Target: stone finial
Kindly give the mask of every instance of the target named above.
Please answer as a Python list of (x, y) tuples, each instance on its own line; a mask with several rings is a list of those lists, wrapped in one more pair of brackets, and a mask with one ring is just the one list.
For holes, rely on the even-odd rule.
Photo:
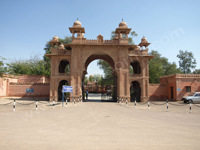
[(143, 36), (142, 40), (141, 38), (141, 43), (148, 43), (146, 38)]
[(79, 22), (77, 17), (77, 21), (74, 22), (73, 27), (81, 27), (82, 25), (80, 21)]
[(123, 17), (122, 20), (119, 25), (119, 28), (128, 28), (127, 25), (127, 23), (123, 21)]
[(56, 36), (54, 36), (53, 39), (54, 41), (58, 41), (58, 37)]

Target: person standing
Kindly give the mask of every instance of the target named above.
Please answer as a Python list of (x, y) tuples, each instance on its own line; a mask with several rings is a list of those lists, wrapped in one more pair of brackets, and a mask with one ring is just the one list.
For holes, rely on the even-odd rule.
[(86, 90), (86, 99), (88, 99), (88, 90)]

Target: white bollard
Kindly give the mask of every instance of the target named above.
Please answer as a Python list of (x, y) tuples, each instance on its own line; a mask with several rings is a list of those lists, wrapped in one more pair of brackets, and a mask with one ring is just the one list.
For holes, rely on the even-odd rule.
[(14, 112), (15, 110), (15, 101), (14, 99), (13, 110)]
[(191, 101), (190, 103), (190, 114), (191, 112)]
[(66, 99), (66, 108), (67, 106), (67, 97)]
[(126, 99), (126, 108), (127, 106), (127, 97)]
[(149, 99), (148, 101), (148, 108), (150, 111)]
[(79, 97), (78, 99), (78, 105), (79, 103)]
[(75, 104), (75, 97), (74, 99), (74, 106)]

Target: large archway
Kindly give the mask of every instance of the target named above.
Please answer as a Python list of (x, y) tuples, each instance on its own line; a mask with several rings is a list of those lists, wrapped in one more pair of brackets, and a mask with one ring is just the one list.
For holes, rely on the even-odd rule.
[(141, 90), (140, 83), (137, 81), (133, 81), (132, 83), (131, 81), (130, 92), (131, 102), (134, 102), (136, 100), (138, 102), (142, 101), (141, 100), (140, 98), (141, 94)]
[[(58, 101), (61, 101), (62, 99), (62, 89), (63, 85), (69, 85), (68, 81), (66, 80), (62, 80), (59, 82), (58, 89)], [(65, 93), (65, 95), (67, 97), (68, 97), (66, 94), (67, 94), (69, 93)], [(66, 99), (66, 98), (65, 98), (65, 99)]]
[[(89, 56), (85, 62), (85, 71), (83, 72), (82, 83), (82, 95), (84, 100), (85, 98), (85, 94), (86, 90), (93, 93), (100, 94), (101, 97), (97, 100), (102, 100), (100, 101), (107, 100), (112, 100), (110, 101), (117, 99), (117, 80), (116, 73), (114, 69), (115, 64), (113, 60), (109, 55), (102, 53), (98, 54), (93, 54)], [(102, 60), (108, 63), (109, 64), (108, 69), (109, 71), (112, 75), (108, 77), (109, 76), (101, 76), (101, 80), (99, 81), (93, 81), (97, 83), (94, 83), (94, 85), (90, 85), (86, 86), (84, 84), (85, 75), (87, 74), (88, 66), (95, 60)], [(104, 79), (106, 78), (110, 78), (108, 79)], [(108, 82), (107, 80), (108, 80), (110, 81)], [(104, 94), (103, 96), (101, 95)], [(109, 87), (111, 88), (108, 88)]]

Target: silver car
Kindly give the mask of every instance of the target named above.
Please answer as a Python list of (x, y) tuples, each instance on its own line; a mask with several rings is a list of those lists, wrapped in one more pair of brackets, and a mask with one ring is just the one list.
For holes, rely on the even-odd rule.
[(187, 96), (182, 98), (182, 101), (184, 101), (184, 103), (200, 103), (200, 92), (194, 92), (192, 93), (191, 93)]

